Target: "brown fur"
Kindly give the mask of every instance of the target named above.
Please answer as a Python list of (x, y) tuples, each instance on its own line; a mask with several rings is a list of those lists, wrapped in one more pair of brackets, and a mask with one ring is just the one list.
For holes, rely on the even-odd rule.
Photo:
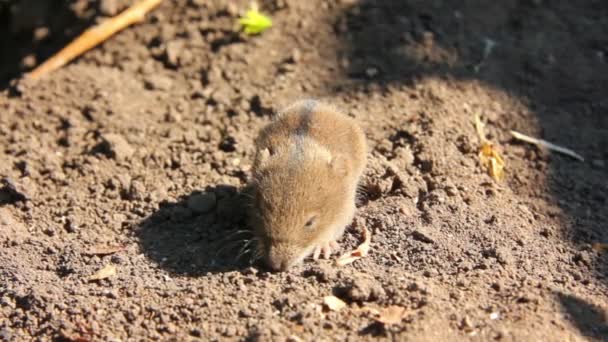
[[(258, 250), (272, 269), (284, 270), (308, 256), (315, 247), (337, 240), (343, 233), (345, 227), (354, 217), (356, 188), (366, 163), (367, 147), (364, 134), (354, 120), (317, 101), (306, 100), (294, 103), (279, 114), (272, 123), (262, 129), (255, 143), (257, 151), (253, 167), (253, 179), (254, 199), (252, 209), (252, 224), (259, 243)], [(313, 224), (307, 227), (307, 222), (315, 216)]]

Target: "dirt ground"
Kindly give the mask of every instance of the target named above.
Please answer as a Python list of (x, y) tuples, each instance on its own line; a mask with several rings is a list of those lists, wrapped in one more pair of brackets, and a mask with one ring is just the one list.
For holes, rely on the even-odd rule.
[[(123, 9), (129, 1), (26, 1), (28, 10), (0, 6), (0, 341), (260, 340), (265, 341), (391, 340), (408, 341), (608, 341), (608, 253), (592, 249), (593, 243), (608, 243), (608, 4), (603, 0), (504, 0), (262, 1), (261, 9), (272, 17), (275, 25), (259, 37), (247, 37), (235, 31), (235, 21), (249, 1), (166, 0), (143, 23), (130, 28), (38, 83), (19, 81), (20, 74), (39, 63), (89, 25)], [(247, 227), (241, 190), (247, 183), (253, 153), (252, 140), (274, 112), (295, 99), (315, 97), (334, 104), (361, 122), (371, 149), (357, 216), (373, 233), (371, 255), (345, 267), (335, 267), (331, 261), (308, 261), (286, 273), (273, 273), (239, 258), (230, 233)], [(490, 138), (500, 146), (507, 164), (505, 181), (496, 183), (481, 167), (476, 153), (480, 145), (472, 121), (480, 113)], [(513, 140), (508, 130), (515, 130), (572, 148), (585, 157), (584, 163)], [(393, 325), (380, 324), (370, 308), (381, 309), (393, 305), (406, 308), (405, 318)], [(326, 311), (322, 297), (334, 294), (349, 305), (340, 311)], [(89, 277), (106, 265), (115, 266), (115, 276), (92, 282)], [(351, 227), (342, 241), (344, 251), (357, 245), (360, 233)]]

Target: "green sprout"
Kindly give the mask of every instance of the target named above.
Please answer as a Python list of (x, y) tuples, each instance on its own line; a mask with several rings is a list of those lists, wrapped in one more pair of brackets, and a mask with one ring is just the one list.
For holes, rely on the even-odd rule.
[(239, 19), (239, 24), (244, 28), (244, 32), (249, 35), (253, 35), (258, 34), (266, 30), (272, 26), (272, 20), (268, 17), (259, 12), (257, 7), (255, 3), (254, 3), (244, 16)]

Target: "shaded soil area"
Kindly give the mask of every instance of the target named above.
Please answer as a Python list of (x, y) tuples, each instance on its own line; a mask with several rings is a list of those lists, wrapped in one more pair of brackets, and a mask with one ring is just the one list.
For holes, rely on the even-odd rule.
[[(48, 1), (36, 19), (16, 21), (18, 3), (38, 6), (39, 0), (0, 2), (0, 85), (0, 340), (128, 341), (133, 340), (355, 340), (608, 341), (608, 254), (591, 246), (608, 241), (608, 6), (605, 1), (525, 0), (488, 1), (358, 0), (322, 1), (260, 1), (261, 8), (273, 18), (274, 26), (259, 37), (247, 37), (235, 31), (235, 21), (249, 1), (166, 0), (144, 22), (126, 30), (64, 68), (35, 83), (17, 79), (88, 26), (122, 9), (129, 1)], [(328, 101), (361, 122), (371, 149), (356, 218), (373, 232), (371, 255), (345, 267), (337, 267), (330, 261), (308, 261), (288, 272), (273, 273), (239, 255), (247, 226), (244, 191), (252, 161), (254, 137), (276, 111), (294, 100), (311, 97)], [(479, 165), (479, 143), (472, 120), (475, 114), (481, 115), (491, 140), (499, 145), (507, 163), (505, 181), (496, 183)], [(586, 158), (581, 162), (512, 140), (511, 129), (570, 147)], [(378, 324), (371, 308), (381, 309), (395, 304), (406, 309), (405, 318), (393, 325)], [(327, 311), (322, 298), (334, 294), (349, 305), (340, 311)], [(358, 243), (359, 233), (351, 227), (341, 242), (345, 251)], [(107, 265), (115, 267), (116, 275), (92, 282), (89, 277)]]

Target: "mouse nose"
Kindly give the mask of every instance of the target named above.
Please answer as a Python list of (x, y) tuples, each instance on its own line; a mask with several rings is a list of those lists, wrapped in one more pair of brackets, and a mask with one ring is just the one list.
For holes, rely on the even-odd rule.
[(266, 259), (267, 265), (274, 271), (284, 271), (288, 269), (291, 265), (291, 261), (287, 254), (279, 248), (271, 248)]
[(287, 270), (289, 266), (288, 262), (287, 262), (283, 260), (277, 260), (269, 259), (267, 262), (268, 266), (274, 271), (282, 272)]

